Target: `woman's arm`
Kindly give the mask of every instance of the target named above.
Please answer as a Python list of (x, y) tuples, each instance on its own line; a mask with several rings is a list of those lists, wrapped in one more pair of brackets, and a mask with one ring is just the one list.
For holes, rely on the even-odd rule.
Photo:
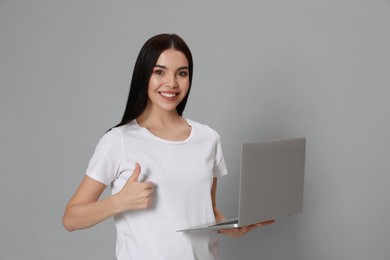
[(124, 211), (131, 210), (139, 210), (149, 208), (152, 202), (153, 186), (152, 182), (138, 182), (138, 177), (140, 173), (140, 167), (138, 163), (132, 175), (119, 193), (112, 195), (105, 199), (98, 201), (99, 198), (106, 187), (107, 186), (87, 176), (85, 176), (79, 187), (70, 201), (67, 206), (63, 218), (63, 224), (66, 230), (70, 231), (87, 228), (95, 225), (106, 219)]
[(118, 213), (114, 197), (112, 196), (104, 200), (98, 201), (100, 196), (106, 187), (107, 186), (87, 176), (85, 176), (79, 187), (66, 207), (62, 222), (66, 230), (70, 231), (87, 228), (92, 226)]
[(225, 220), (225, 218), (221, 212), (219, 212), (219, 211), (216, 204), (217, 185), (217, 178), (214, 177), (211, 191), (212, 204), (215, 218), (216, 222)]
[[(232, 237), (240, 237), (244, 235), (248, 232), (256, 228), (274, 223), (274, 220), (271, 220), (259, 223), (258, 223), (251, 225), (237, 228), (221, 229), (218, 230), (218, 233)], [(217, 182), (217, 178), (214, 178), (213, 181), (211, 192), (212, 202), (214, 213), (216, 221), (220, 221), (225, 220), (225, 218), (222, 213), (219, 212), (216, 205)]]

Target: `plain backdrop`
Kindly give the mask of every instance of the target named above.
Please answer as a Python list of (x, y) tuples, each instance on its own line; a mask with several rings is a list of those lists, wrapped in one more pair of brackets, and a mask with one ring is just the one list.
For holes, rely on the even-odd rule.
[(115, 227), (111, 219), (87, 230), (66, 233), (61, 223), (64, 208), (83, 177), (88, 162), (99, 139), (106, 130), (120, 121), (126, 101), (134, 62), (141, 46), (151, 36), (164, 32), (180, 34), (193, 51), (195, 65), (193, 85), (185, 116), (209, 125), (220, 133), (226, 160), (230, 174), (219, 180), (218, 206), (228, 218), (237, 214), (240, 149), (242, 141), (305, 136), (307, 140), (307, 156), (303, 212), (290, 218), (277, 220), (275, 224), (255, 231), (240, 239), (221, 237), (223, 260), (271, 260), (388, 259), (390, 252), (390, 188), (390, 101), (390, 30), (390, 2), (386, 0), (282, 0), (248, 1), (219, 0), (181, 1), (177, 0), (149, 1), (0, 0), (0, 172), (1, 176), (0, 203), (0, 260), (114, 259)]

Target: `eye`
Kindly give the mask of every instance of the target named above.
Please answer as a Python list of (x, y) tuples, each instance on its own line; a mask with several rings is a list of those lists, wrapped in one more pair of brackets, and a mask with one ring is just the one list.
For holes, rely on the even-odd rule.
[(155, 69), (153, 73), (157, 75), (164, 75), (164, 71), (160, 69), (156, 69), (156, 71)]
[(183, 77), (187, 77), (188, 75), (188, 71), (179, 71), (178, 74), (178, 76)]

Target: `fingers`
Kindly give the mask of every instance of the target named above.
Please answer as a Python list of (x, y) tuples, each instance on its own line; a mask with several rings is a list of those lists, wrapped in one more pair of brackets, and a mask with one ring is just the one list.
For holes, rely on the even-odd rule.
[(120, 211), (137, 210), (146, 209), (152, 206), (153, 197), (154, 191), (154, 184), (148, 180), (144, 182), (139, 179), (141, 171), (140, 165), (136, 162), (134, 171), (125, 184), (122, 189), (118, 194), (119, 199), (121, 207)]
[(139, 163), (136, 163), (135, 166), (135, 168), (132, 174), (128, 180), (130, 182), (137, 182), (138, 180), (138, 178), (141, 172), (141, 169)]
[(154, 191), (153, 184), (150, 182), (146, 182), (148, 183), (138, 183), (138, 185), (143, 185), (139, 187), (140, 189), (138, 192), (137, 196), (135, 197), (135, 201), (137, 205), (136, 208), (141, 209), (145, 209), (150, 208), (153, 202), (153, 197)]
[(266, 221), (258, 223), (251, 225), (252, 226), (256, 227), (260, 227), (272, 224), (276, 221), (274, 220), (270, 220)]
[(236, 238), (240, 237), (244, 235), (249, 231), (247, 227), (241, 227), (239, 228), (223, 229), (219, 229), (218, 232), (219, 233), (227, 236)]
[(145, 185), (143, 185), (145, 190), (147, 190), (153, 193), (154, 185), (152, 182), (148, 181), (142, 183)]
[(237, 238), (243, 236), (248, 232), (257, 227), (239, 227), (241, 228), (223, 229), (218, 230), (218, 233), (232, 237)]
[(135, 168), (132, 174), (129, 178), (127, 182), (130, 183), (138, 182), (142, 182), (144, 184), (143, 186), (145, 190), (147, 190), (151, 189), (153, 192), (153, 188), (154, 186), (152, 182), (148, 181), (143, 182), (138, 180), (141, 173), (141, 167), (139, 163), (136, 163), (135, 166)]
[(251, 231), (256, 228), (265, 226), (271, 224), (275, 222), (275, 220), (270, 220), (266, 221), (250, 225), (242, 227), (226, 229), (220, 229), (219, 228), (218, 233), (232, 237), (236, 237), (234, 238), (240, 237)]

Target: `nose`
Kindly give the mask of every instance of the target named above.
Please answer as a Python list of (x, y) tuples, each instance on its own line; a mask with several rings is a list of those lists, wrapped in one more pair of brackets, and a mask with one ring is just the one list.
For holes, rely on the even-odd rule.
[(176, 75), (170, 75), (168, 76), (167, 76), (165, 84), (167, 87), (174, 88), (178, 87)]

